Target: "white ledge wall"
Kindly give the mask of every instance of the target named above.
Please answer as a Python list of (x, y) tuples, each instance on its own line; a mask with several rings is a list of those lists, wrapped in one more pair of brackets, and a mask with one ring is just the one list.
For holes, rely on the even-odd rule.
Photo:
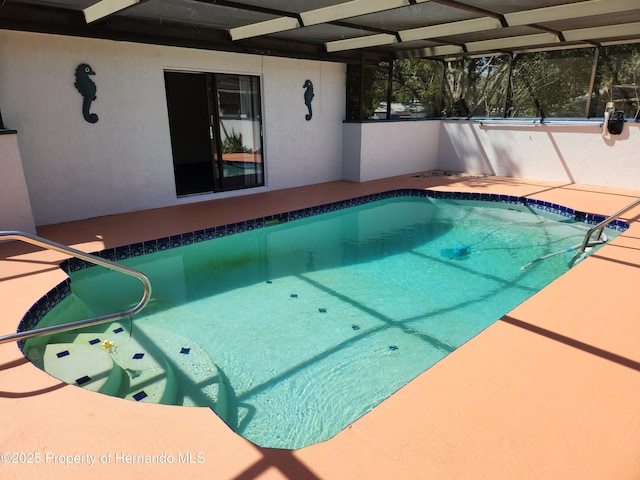
[(376, 122), (354, 123), (345, 123), (343, 136), (344, 140), (343, 147), (342, 170), (344, 180), (366, 181), (423, 171), (437, 168), (439, 147), (440, 121), (435, 121)]
[(28, 190), (27, 189), (17, 137), (15, 133), (9, 134), (0, 134), (0, 169), (2, 181), (0, 192), (0, 229), (5, 231), (14, 230), (30, 233), (36, 233)]
[(572, 183), (576, 183), (626, 189), (640, 189), (640, 123), (627, 122), (621, 135), (602, 135), (602, 128), (598, 122), (593, 125), (512, 125), (495, 122), (487, 125), (471, 121), (441, 121), (438, 157), (438, 168), (459, 171)]

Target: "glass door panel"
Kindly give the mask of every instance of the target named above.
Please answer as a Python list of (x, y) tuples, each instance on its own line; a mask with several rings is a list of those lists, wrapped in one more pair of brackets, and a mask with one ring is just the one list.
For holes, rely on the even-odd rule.
[(230, 190), (251, 187), (264, 184), (261, 133), (261, 117), (259, 77), (224, 74), (216, 74), (216, 84), (219, 106), (219, 115), (220, 135), (222, 146), (223, 185), (225, 190)]
[(205, 74), (199, 74), (176, 72), (165, 72), (165, 81), (171, 140), (176, 191), (178, 196), (214, 192), (214, 176), (212, 143), (213, 137), (209, 121), (209, 104), (207, 92), (207, 79)]
[(241, 189), (264, 185), (261, 127), (261, 102), (259, 77), (229, 74), (172, 72), (166, 71), (165, 80), (177, 196)]

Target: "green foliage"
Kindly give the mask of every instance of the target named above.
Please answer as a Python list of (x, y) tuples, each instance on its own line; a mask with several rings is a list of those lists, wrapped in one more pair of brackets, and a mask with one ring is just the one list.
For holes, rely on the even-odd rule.
[(513, 69), (511, 77), (512, 85), (512, 94), (510, 116), (521, 117), (584, 117), (594, 56), (594, 49), (577, 49), (575, 50), (562, 50), (554, 52), (541, 52), (519, 55), (514, 58)]
[(232, 128), (231, 133), (225, 132), (226, 136), (222, 144), (222, 153), (252, 153), (251, 149), (245, 146), (244, 147), (242, 133), (236, 133)]
[(640, 93), (640, 44), (635, 44), (611, 46), (601, 49), (598, 66), (594, 91), (594, 105), (592, 109), (595, 116), (602, 116), (608, 102), (613, 102), (615, 110), (623, 110), (626, 117), (639, 119), (640, 107), (639, 97)]
[[(640, 44), (600, 47), (593, 92), (589, 91), (596, 51), (595, 47), (517, 54), (511, 59), (509, 55), (501, 55), (446, 61), (413, 58), (393, 61), (391, 100), (406, 105), (429, 105), (429, 115), (449, 117), (570, 117), (603, 116), (607, 102), (613, 102), (615, 110), (624, 110), (626, 118), (638, 118), (640, 114)], [(367, 66), (364, 70), (364, 79), (360, 77), (362, 71), (360, 65), (349, 65), (347, 72), (347, 114), (349, 119), (370, 118), (377, 107), (388, 100), (389, 63), (381, 63), (376, 66)], [(360, 85), (364, 85), (364, 93), (360, 94)]]
[(507, 85), (509, 66), (509, 58), (503, 55), (455, 61), (446, 62), (445, 69), (445, 82), (444, 89), (445, 93), (444, 106), (441, 115), (450, 117), (493, 116), (502, 116), (504, 109), (504, 93)]

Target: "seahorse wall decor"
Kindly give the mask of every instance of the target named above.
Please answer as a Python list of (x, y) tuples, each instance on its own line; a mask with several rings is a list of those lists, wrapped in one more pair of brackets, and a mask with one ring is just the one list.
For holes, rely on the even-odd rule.
[(304, 82), (303, 88), (305, 88), (304, 98), (305, 104), (308, 110), (308, 114), (305, 115), (305, 119), (308, 121), (311, 120), (313, 114), (312, 111), (312, 107), (311, 103), (314, 97), (314, 89), (312, 81), (308, 79)]
[(82, 112), (85, 120), (91, 124), (98, 122), (98, 115), (94, 113), (90, 113), (90, 108), (93, 101), (96, 100), (96, 85), (89, 76), (96, 75), (90, 65), (84, 63), (77, 66), (75, 74), (75, 86), (83, 98)]

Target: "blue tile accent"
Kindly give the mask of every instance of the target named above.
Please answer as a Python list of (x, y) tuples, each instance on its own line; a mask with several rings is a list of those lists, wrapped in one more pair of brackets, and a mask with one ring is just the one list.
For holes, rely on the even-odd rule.
[(181, 236), (182, 238), (182, 244), (185, 245), (190, 245), (194, 243), (194, 236), (193, 232), (189, 232), (191, 233), (186, 233)]
[(118, 260), (116, 250), (114, 249), (108, 249), (100, 252), (100, 256), (108, 260), (112, 261), (116, 261)]
[(144, 244), (142, 243), (131, 244), (129, 251), (131, 257), (137, 257), (143, 255), (144, 255)]
[(56, 354), (57, 358), (62, 358), (70, 355), (70, 352), (68, 350), (64, 350), (64, 351), (59, 352)]
[(91, 377), (90, 377), (86, 375), (82, 377), (77, 379), (76, 380), (76, 384), (80, 386), (90, 381), (91, 381)]
[(146, 254), (150, 254), (156, 252), (158, 248), (157, 246), (157, 242), (154, 240), (150, 241), (147, 241), (143, 242), (144, 252)]
[(172, 243), (169, 237), (164, 237), (159, 239), (158, 239), (156, 243), (157, 249), (159, 251), (163, 251), (172, 248)]
[(141, 391), (133, 395), (133, 397), (136, 401), (140, 401), (147, 397), (148, 396), (145, 391)]
[(205, 231), (205, 235), (207, 240), (212, 240), (210, 239), (216, 238), (216, 229), (214, 228), (207, 228)]
[(193, 233), (193, 239), (194, 243), (201, 243), (201, 242), (206, 240), (207, 238), (205, 232), (205, 230), (199, 230)]
[(100, 339), (98, 338), (96, 338), (89, 341), (90, 346), (91, 345), (94, 345), (98, 343), (100, 343)]
[(186, 347), (182, 347), (180, 353), (183, 354), (189, 354), (191, 349)]
[(126, 247), (117, 247), (115, 250), (116, 254), (116, 258), (118, 261), (123, 260), (130, 258), (130, 251), (129, 246), (124, 246)]
[(143, 353), (137, 353), (133, 355), (132, 359), (137, 359), (135, 360), (141, 359), (143, 358), (145, 354)]
[(114, 328), (113, 333), (117, 334), (122, 332), (125, 330), (121, 327), (119, 327), (115, 329)]

